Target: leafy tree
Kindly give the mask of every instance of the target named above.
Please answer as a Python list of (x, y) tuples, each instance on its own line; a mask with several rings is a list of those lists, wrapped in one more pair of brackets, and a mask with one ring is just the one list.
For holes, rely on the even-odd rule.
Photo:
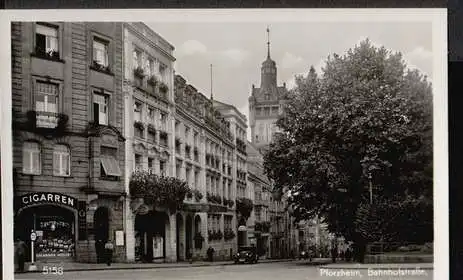
[[(296, 76), (296, 87), (289, 95), (289, 100), (283, 116), (276, 122), (281, 131), (264, 156), (266, 173), (274, 182), (279, 191), (289, 192), (288, 202), (292, 208), (296, 221), (313, 218), (316, 214), (324, 217), (330, 230), (359, 243), (372, 239), (361, 232), (368, 226), (372, 226), (372, 218), (376, 219), (375, 227), (378, 235), (406, 238), (403, 234), (391, 235), (389, 231), (398, 229), (391, 221), (390, 215), (401, 211), (389, 212), (392, 206), (405, 207), (400, 201), (410, 201), (409, 205), (421, 205), (423, 215), (415, 218), (429, 220), (429, 207), (432, 214), (432, 204), (420, 203), (426, 199), (432, 201), (432, 96), (431, 85), (424, 76), (416, 70), (407, 70), (400, 53), (393, 53), (382, 47), (376, 47), (367, 39), (341, 56), (336, 54), (328, 57), (322, 76), (318, 76), (314, 68), (310, 68), (307, 77)], [(377, 207), (369, 206), (369, 187), (371, 183), (373, 199)], [(432, 237), (432, 222), (423, 229)], [(413, 228), (416, 222), (411, 220), (407, 228)]]

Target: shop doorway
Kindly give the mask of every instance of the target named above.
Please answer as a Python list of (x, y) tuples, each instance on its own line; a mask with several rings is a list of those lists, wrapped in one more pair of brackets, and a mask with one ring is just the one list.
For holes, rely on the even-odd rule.
[(135, 229), (136, 247), (135, 245), (136, 260), (139, 260), (143, 262), (153, 262), (153, 260), (164, 260), (166, 251), (166, 231), (168, 228), (169, 222), (167, 214), (163, 212), (151, 211), (144, 215), (137, 214), (135, 221)]
[(199, 250), (202, 249), (203, 245), (204, 238), (201, 232), (201, 217), (198, 215), (196, 215), (194, 219), (194, 238), (193, 236), (194, 242), (195, 242), (194, 247)]
[(177, 254), (177, 261), (181, 261), (184, 260), (184, 256), (185, 250), (184, 240), (181, 239), (185, 236), (185, 232), (182, 215), (179, 213), (177, 213), (176, 218), (176, 240), (177, 244), (176, 248)]
[(106, 207), (99, 207), (94, 214), (94, 219), (95, 241), (95, 246), (97, 257), (97, 263), (101, 263), (104, 262), (104, 247), (109, 238), (109, 209)]
[(189, 259), (192, 257), (193, 251), (193, 219), (192, 215), (188, 215), (186, 219), (185, 228), (185, 249), (186, 251), (185, 252), (188, 259)]
[[(52, 259), (66, 260), (71, 261), (75, 259), (76, 225), (76, 216), (74, 212), (63, 207), (52, 205), (42, 205), (23, 209), (18, 215), (15, 220), (15, 227), (14, 232), (15, 236), (20, 238), (26, 243), (29, 250), (31, 245), (30, 236), (32, 230), (36, 231), (35, 252), (35, 257), (37, 261), (46, 261)], [(30, 261), (30, 253), (26, 253), (26, 261)]]

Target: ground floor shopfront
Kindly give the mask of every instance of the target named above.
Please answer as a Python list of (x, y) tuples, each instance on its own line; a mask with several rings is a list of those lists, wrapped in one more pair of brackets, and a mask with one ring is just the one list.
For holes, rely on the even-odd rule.
[(125, 243), (121, 238), (123, 214), (121, 200), (116, 196), (103, 196), (82, 194), (74, 195), (51, 192), (19, 193), (15, 198), (15, 207), (14, 230), (15, 237), (24, 241), (28, 247), (27, 260), (31, 260), (31, 232), (35, 233), (36, 239), (34, 243), (34, 253), (36, 261), (50, 261), (57, 260), (71, 262), (97, 262), (102, 260), (104, 249), (104, 244), (109, 240), (115, 244), (114, 261), (118, 262), (125, 261)]
[[(125, 224), (127, 245), (126, 252), (128, 262), (171, 262), (191, 260), (205, 260), (207, 257), (207, 249), (211, 246), (214, 250), (214, 259), (219, 260), (231, 259), (232, 255), (236, 252), (236, 238), (226, 239), (225, 237), (218, 239), (210, 240), (208, 235), (211, 229), (211, 217), (210, 208), (206, 205), (197, 205), (173, 212), (165, 208), (144, 204), (143, 199), (127, 199), (126, 208), (126, 217)], [(220, 228), (224, 233), (225, 219), (221, 219)], [(213, 213), (215, 217), (220, 216), (218, 213)], [(223, 215), (229, 217), (231, 215)]]

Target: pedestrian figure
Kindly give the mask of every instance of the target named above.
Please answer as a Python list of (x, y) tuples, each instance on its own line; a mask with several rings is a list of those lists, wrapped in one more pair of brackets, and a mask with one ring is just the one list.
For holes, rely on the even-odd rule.
[(18, 270), (20, 272), (24, 272), (24, 268), (26, 251), (26, 246), (24, 242), (19, 238), (17, 238), (17, 241), (15, 250), (16, 260), (17, 258)]
[(105, 257), (104, 254), (104, 250), (105, 242), (103, 240), (99, 239), (95, 241), (95, 246), (97, 257), (97, 263), (101, 263), (104, 262)]
[(207, 251), (208, 258), (210, 262), (213, 262), (213, 259), (214, 249), (210, 246)]
[(105, 253), (107, 265), (110, 266), (112, 261), (114, 245), (113, 244), (111, 241), (112, 240), (108, 240), (105, 245)]
[(192, 249), (191, 247), (187, 249), (188, 253), (187, 251), (188, 255), (187, 258), (188, 258), (190, 265), (193, 261), (193, 256)]
[(336, 263), (337, 253), (338, 255), (338, 249), (337, 251), (336, 247), (333, 247), (331, 250), (332, 262), (335, 263)]

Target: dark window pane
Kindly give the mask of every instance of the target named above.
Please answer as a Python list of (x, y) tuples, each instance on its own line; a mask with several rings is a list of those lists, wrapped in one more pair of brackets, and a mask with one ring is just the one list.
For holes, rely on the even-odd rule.
[(36, 44), (37, 50), (42, 51), (40, 52), (45, 52), (46, 48), (46, 36), (41, 34), (36, 33)]
[(94, 103), (93, 114), (94, 115), (93, 118), (95, 123), (98, 124), (99, 124), (99, 105), (98, 103)]

